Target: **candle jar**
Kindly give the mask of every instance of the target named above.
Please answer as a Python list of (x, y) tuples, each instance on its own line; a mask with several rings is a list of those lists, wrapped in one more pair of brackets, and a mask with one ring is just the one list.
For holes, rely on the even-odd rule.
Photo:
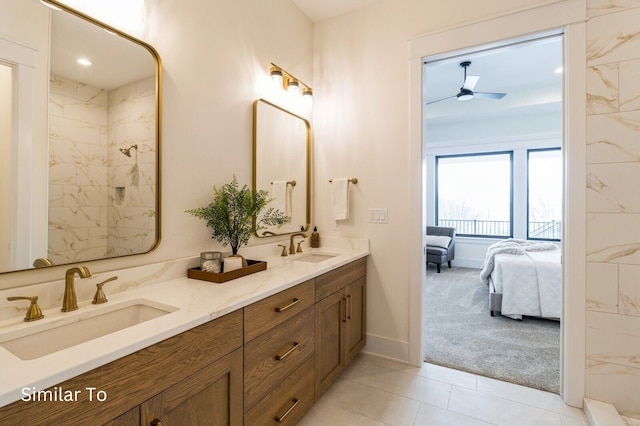
[(211, 251), (209, 252), (202, 252), (200, 256), (200, 270), (207, 272), (220, 273), (222, 269), (222, 252)]

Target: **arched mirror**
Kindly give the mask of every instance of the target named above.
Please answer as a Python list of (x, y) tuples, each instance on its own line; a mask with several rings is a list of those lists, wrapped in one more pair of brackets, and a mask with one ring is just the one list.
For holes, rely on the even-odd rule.
[(265, 100), (261, 99), (254, 102), (254, 190), (264, 190), (270, 192), (272, 200), (268, 207), (274, 207), (285, 213), (288, 220), (284, 225), (271, 227), (259, 232), (258, 237), (263, 237), (296, 232), (309, 229), (310, 220), (310, 190), (311, 128), (308, 121), (284, 109)]
[(6, 272), (146, 253), (155, 248), (159, 240), (160, 77), (161, 67), (159, 57), (151, 46), (54, 1), (57, 11), (36, 1), (4, 0), (0, 7), (0, 98), (11, 100), (0, 106), (0, 122), (9, 123), (7, 132), (0, 137), (0, 153), (11, 161), (2, 163), (0, 195), (9, 202), (1, 202), (0, 211), (0, 272)]

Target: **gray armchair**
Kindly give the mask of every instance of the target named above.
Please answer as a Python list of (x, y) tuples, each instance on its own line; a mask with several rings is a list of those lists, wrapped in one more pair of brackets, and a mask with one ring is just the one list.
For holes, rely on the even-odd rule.
[[(446, 262), (451, 269), (451, 262), (454, 258), (455, 254), (455, 228), (447, 227), (427, 226), (426, 235), (427, 235), (426, 256), (427, 254), (426, 263), (432, 263), (436, 264), (438, 273), (441, 273), (441, 265)], [(437, 238), (438, 237), (447, 237), (450, 239), (444, 238)], [(431, 236), (435, 238), (428, 238)]]

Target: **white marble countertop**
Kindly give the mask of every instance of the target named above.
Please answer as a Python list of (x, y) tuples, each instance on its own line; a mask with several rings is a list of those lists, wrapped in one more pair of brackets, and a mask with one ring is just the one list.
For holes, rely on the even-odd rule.
[[(71, 313), (63, 313), (58, 306), (43, 310), (45, 318), (38, 321), (27, 323), (14, 318), (0, 322), (0, 341), (4, 334), (18, 330), (26, 332), (30, 328), (66, 320), (70, 314), (90, 316), (92, 311), (129, 303), (134, 300), (148, 301), (152, 304), (162, 304), (174, 307), (175, 311), (153, 319), (32, 360), (22, 360), (0, 346), (0, 407), (24, 398), (23, 389), (28, 388), (27, 392), (40, 391), (134, 352), (214, 319), (360, 258), (369, 255), (368, 241), (362, 239), (356, 244), (336, 244), (316, 249), (305, 248), (304, 253), (282, 257), (273, 254), (274, 249), (261, 249), (270, 256), (245, 256), (252, 259), (266, 260), (269, 266), (266, 270), (220, 284), (186, 278), (186, 268), (181, 277), (146, 285), (132, 286), (124, 291), (110, 294), (108, 284), (104, 287), (109, 301), (102, 305), (92, 305), (90, 300), (83, 300), (79, 297), (79, 310)], [(337, 255), (319, 263), (297, 261), (301, 257), (313, 252), (329, 253)], [(87, 386), (100, 386), (88, 382)], [(2, 294), (4, 300), (10, 294)], [(260, 249), (253, 252), (259, 255)]]

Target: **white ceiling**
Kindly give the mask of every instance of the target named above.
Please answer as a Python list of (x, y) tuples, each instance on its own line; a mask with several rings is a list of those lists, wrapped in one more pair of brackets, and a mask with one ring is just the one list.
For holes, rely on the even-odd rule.
[(314, 22), (316, 22), (346, 13), (372, 4), (379, 0), (292, 0), (307, 17)]
[[(114, 88), (155, 75), (155, 63), (150, 53), (144, 48), (72, 15), (62, 11), (53, 11), (51, 21), (52, 32), (51, 39), (51, 73), (58, 75), (96, 87), (108, 90)], [(84, 67), (77, 64), (75, 60), (82, 57), (89, 59), (94, 63), (89, 67)]]
[[(557, 36), (449, 58), (424, 64), (424, 88), (423, 97), (425, 118), (433, 124), (452, 122), (479, 120), (489, 117), (557, 112), (561, 109), (563, 77), (554, 71), (562, 66), (562, 47), (561, 38)], [(466, 74), (480, 76), (474, 90), (480, 92), (507, 92), (506, 96), (500, 100), (475, 98), (467, 101), (460, 101), (454, 98), (426, 105), (432, 101), (456, 95), (464, 82), (464, 69), (458, 64), (467, 60), (471, 62)]]
[[(454, 98), (424, 106), (425, 117), (433, 123), (444, 123), (451, 121), (482, 119), (490, 115), (512, 115), (554, 111), (560, 109), (562, 90), (562, 75), (553, 73), (555, 69), (562, 65), (562, 42), (556, 37), (442, 59), (427, 63), (424, 67), (424, 103), (455, 95), (459, 91), (464, 79), (464, 70), (459, 66), (460, 62), (468, 60), (472, 62), (467, 71), (469, 75), (480, 76), (474, 91), (489, 92), (507, 92), (502, 100), (477, 99), (461, 102)], [(142, 48), (112, 35), (81, 20), (63, 13), (53, 13), (52, 25), (62, 45), (72, 46), (74, 50), (52, 51), (52, 71), (70, 77), (81, 75), (80, 81), (104, 88), (117, 87), (131, 76), (132, 70), (124, 71), (129, 66), (133, 69), (146, 69), (145, 73), (132, 77), (137, 80), (155, 71), (150, 55)], [(378, 0), (292, 0), (311, 20), (318, 21), (372, 4)], [(117, 53), (118, 66), (112, 62), (94, 66), (92, 71), (77, 69), (74, 58), (85, 55), (91, 51), (94, 58), (109, 57), (107, 52)], [(99, 42), (91, 41), (91, 49), (87, 44), (90, 37), (84, 34), (90, 29)], [(102, 75), (97, 74), (98, 68), (107, 71)], [(144, 66), (138, 62), (141, 55)], [(98, 46), (104, 53), (96, 52)], [(133, 46), (133, 53), (126, 47)], [(119, 71), (123, 71), (123, 76), (117, 75)]]
[[(506, 96), (500, 100), (475, 98), (469, 101), (459, 101), (455, 98), (424, 106), (424, 115), (431, 125), (458, 123), (464, 121), (485, 120), (489, 118), (561, 112), (563, 74), (555, 74), (555, 70), (562, 65), (562, 44), (559, 37), (555, 37), (441, 59), (425, 65), (423, 77), (424, 84), (423, 103), (456, 95), (464, 82), (464, 71), (459, 64), (463, 61), (472, 61), (471, 66), (467, 70), (468, 75), (475, 75), (480, 77), (474, 91), (485, 92), (507, 92)], [(310, 20), (316, 22), (346, 13), (376, 3), (377, 0), (292, 0)]]

